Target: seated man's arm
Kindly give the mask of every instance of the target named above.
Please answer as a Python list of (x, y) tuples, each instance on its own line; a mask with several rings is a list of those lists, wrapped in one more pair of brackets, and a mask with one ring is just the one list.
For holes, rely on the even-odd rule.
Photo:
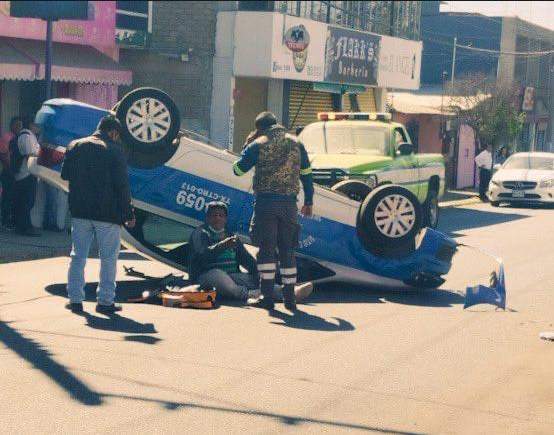
[(217, 255), (222, 251), (227, 248), (226, 243), (226, 239), (213, 245), (209, 245), (206, 237), (203, 237), (202, 229), (198, 228), (192, 234), (190, 243), (191, 245), (191, 255), (197, 262), (202, 264), (207, 263), (216, 258)]
[(257, 163), (259, 150), (259, 144), (255, 141), (247, 146), (242, 152), (240, 158), (234, 163), (233, 168), (234, 175), (241, 176), (248, 172)]

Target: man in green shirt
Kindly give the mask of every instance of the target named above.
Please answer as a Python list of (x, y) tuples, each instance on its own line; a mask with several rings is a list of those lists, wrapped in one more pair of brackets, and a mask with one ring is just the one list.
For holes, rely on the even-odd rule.
[[(250, 299), (259, 298), (259, 278), (255, 259), (245, 248), (236, 235), (229, 233), (226, 229), (228, 209), (224, 202), (210, 202), (207, 209), (206, 223), (195, 229), (190, 238), (191, 256), (189, 272), (191, 281), (198, 282), (202, 288), (215, 288), (220, 296), (224, 298), (239, 300), (245, 303)], [(295, 286), (295, 294), (298, 301), (305, 299), (313, 290), (313, 284), (309, 282)], [(282, 290), (281, 286), (274, 286), (273, 298), (282, 300)], [(240, 271), (240, 266), (246, 269), (246, 273)]]

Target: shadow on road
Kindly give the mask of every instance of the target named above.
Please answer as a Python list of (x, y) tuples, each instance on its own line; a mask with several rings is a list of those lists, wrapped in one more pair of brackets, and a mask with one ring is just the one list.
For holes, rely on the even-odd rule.
[(522, 214), (488, 211), (482, 209), (468, 208), (451, 208), (442, 210), (439, 228), (439, 230), (448, 234), (453, 237), (461, 236), (455, 233), (459, 231), (495, 225), (522, 219), (531, 217), (526, 215)]
[(434, 307), (441, 308), (450, 307), (464, 303), (464, 296), (454, 291), (441, 289), (431, 289), (427, 290), (411, 289), (399, 290), (378, 288), (378, 287), (366, 285), (357, 285), (346, 283), (334, 282), (319, 285), (307, 301), (308, 304), (334, 303), (381, 303), (388, 302), (406, 305)]
[(0, 340), (3, 344), (29, 363), (35, 368), (46, 375), (60, 387), (66, 391), (73, 399), (85, 405), (92, 406), (97, 406), (103, 403), (101, 395), (91, 389), (84, 383), (77, 378), (64, 366), (54, 360), (49, 352), (45, 350), (42, 346), (33, 340), (26, 337), (21, 334), (7, 323), (0, 320)]
[(326, 332), (352, 331), (356, 328), (351, 323), (343, 319), (332, 317), (338, 323), (331, 322), (321, 317), (304, 312), (300, 310), (293, 314), (289, 314), (278, 310), (273, 310), (269, 312), (270, 317), (281, 320), (283, 322), (271, 322), (271, 323), (297, 329), (310, 330), (314, 330)]
[[(141, 296), (143, 291), (147, 289), (152, 289), (153, 284), (155, 284), (158, 280), (130, 280), (126, 281), (117, 281), (116, 300), (118, 302), (125, 302), (132, 298), (137, 298)], [(66, 283), (61, 284), (53, 284), (46, 287), (45, 290), (50, 294), (67, 298)], [(93, 282), (85, 284), (85, 300), (89, 302), (96, 302), (96, 290), (98, 283)], [(159, 304), (161, 305), (161, 300), (159, 300)], [(158, 300), (158, 297), (153, 300)]]
[[(152, 323), (141, 323), (134, 320), (115, 313), (106, 318), (93, 315), (87, 312), (82, 312), (81, 316), (85, 318), (89, 327), (94, 329), (108, 331), (119, 332), (133, 334), (151, 334), (158, 333)], [(144, 344), (155, 344), (159, 339), (155, 340), (141, 340)], [(135, 340), (130, 340), (126, 337), (125, 339), (131, 341), (140, 341), (135, 335)]]

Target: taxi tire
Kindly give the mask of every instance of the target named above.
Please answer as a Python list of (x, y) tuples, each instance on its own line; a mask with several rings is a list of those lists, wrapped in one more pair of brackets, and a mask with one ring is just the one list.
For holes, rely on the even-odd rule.
[[(438, 201), (438, 193), (434, 190), (429, 190), (427, 198), (424, 204), (423, 203), (424, 218), (422, 226), (425, 227), (429, 227), (434, 229), (437, 228), (440, 217), (440, 207)], [(436, 207), (436, 218), (434, 221), (431, 215), (431, 207)]]
[[(172, 144), (173, 140), (177, 138), (180, 128), (180, 114), (176, 105), (169, 95), (158, 89), (154, 88), (143, 87), (134, 90), (126, 94), (114, 107), (115, 111), (115, 115), (121, 123), (122, 127), (122, 140), (129, 149), (146, 153), (154, 153), (164, 150), (167, 146)], [(131, 133), (127, 121), (127, 115), (130, 108), (137, 102), (143, 99), (152, 99), (162, 104), (167, 110), (170, 120), (169, 125), (164, 136), (158, 140), (149, 142), (138, 138)]]
[[(372, 190), (362, 203), (358, 211), (356, 224), (358, 237), (365, 249), (377, 256), (387, 258), (402, 258), (414, 251), (416, 246), (415, 239), (421, 228), (423, 215), (420, 203), (416, 196), (408, 190), (400, 186), (394, 185), (384, 185)], [(414, 215), (414, 223), (407, 233), (399, 237), (387, 236), (380, 231), (375, 221), (374, 215), (377, 207), (381, 200), (390, 195), (398, 195), (402, 196), (410, 202), (413, 207)]]
[(365, 183), (361, 181), (357, 180), (344, 180), (334, 184), (331, 188), (331, 190), (342, 194), (355, 201), (361, 202), (365, 199), (372, 189)]

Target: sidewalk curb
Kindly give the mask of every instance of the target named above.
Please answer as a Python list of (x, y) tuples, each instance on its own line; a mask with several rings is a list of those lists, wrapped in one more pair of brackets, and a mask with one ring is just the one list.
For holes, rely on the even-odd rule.
[(451, 208), (469, 205), (480, 203), (481, 201), (479, 197), (475, 197), (473, 198), (469, 198), (465, 199), (448, 201), (439, 203), (439, 207), (443, 209), (446, 208)]

